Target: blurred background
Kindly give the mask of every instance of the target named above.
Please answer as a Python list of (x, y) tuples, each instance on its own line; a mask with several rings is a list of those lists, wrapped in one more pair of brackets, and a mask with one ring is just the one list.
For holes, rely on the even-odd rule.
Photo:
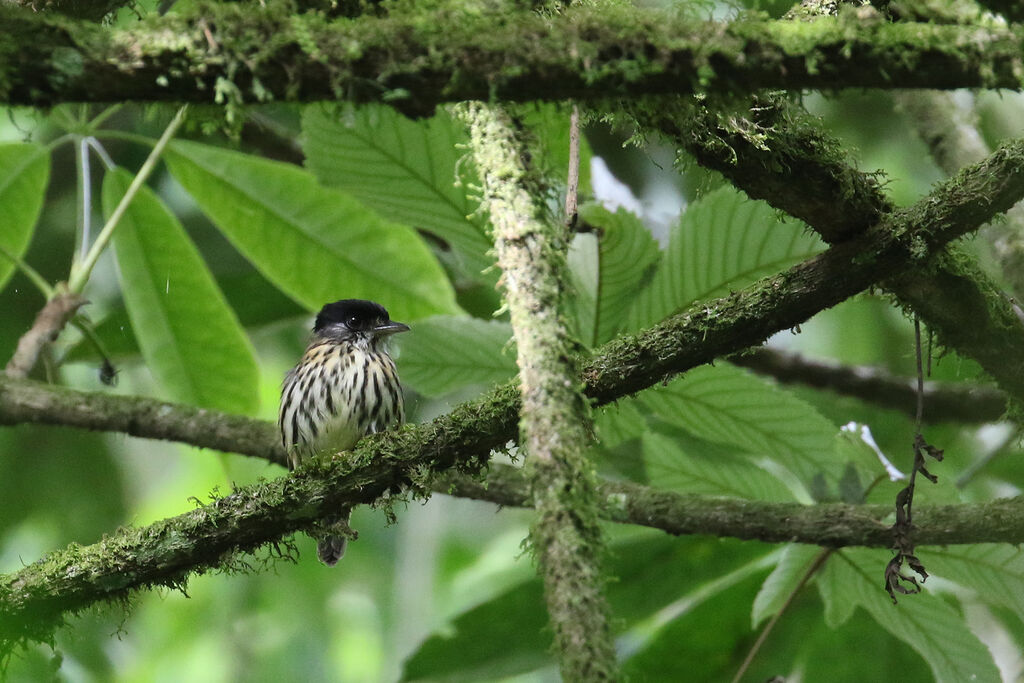
[[(126, 605), (87, 610), (58, 632), (53, 649), (38, 645), (18, 653), (8, 667), (9, 680), (126, 681), (384, 681), (434, 671), (432, 661), (452, 656), (445, 643), (457, 643), (463, 660), (457, 670), (423, 676), (441, 680), (557, 681), (532, 561), (521, 546), (530, 522), (529, 512), (436, 494), (429, 502), (406, 505), (393, 526), (380, 511), (358, 508), (352, 522), (361, 535), (335, 569), (316, 563), (313, 542), (299, 535), (299, 562), (257, 556), (252, 563), (268, 567), (250, 574), (198, 576), (182, 592), (163, 590), (140, 593)], [(142, 525), (189, 510), (191, 503), (285, 471), (259, 460), (166, 443), (52, 427), (4, 426), (0, 436), (0, 572), (11, 572), (68, 543), (90, 544), (119, 525)], [(701, 538), (670, 539), (652, 530), (607, 525), (618, 580), (609, 587), (616, 616), (625, 627), (618, 643), (638, 680), (671, 680), (679, 663), (666, 648), (683, 637), (690, 653), (705, 652), (707, 671), (689, 670), (690, 680), (719, 680), (757, 636), (749, 622), (750, 603), (771, 567), (742, 564), (770, 550), (756, 544)], [(150, 183), (184, 223), (255, 346), (260, 378), (258, 418), (275, 421), (281, 380), (303, 350), (313, 317), (267, 282), (223, 237), (161, 166)], [(594, 122), (584, 132), (593, 154), (590, 183), (596, 200), (635, 211), (660, 242), (688, 203), (722, 183), (692, 164), (676, 168), (676, 151), (654, 143), (640, 148), (623, 144), (629, 133)], [(885, 172), (885, 191), (900, 205), (912, 204), (942, 176), (911, 124), (886, 92), (804, 96), (803, 104), (854, 153), (860, 170)], [(772, 345), (846, 363), (874, 365), (908, 377), (914, 373), (913, 324), (884, 296), (863, 294), (772, 340)], [(761, 664), (766, 671), (799, 655), (805, 680), (821, 680), (833, 651), (847, 643), (871, 644), (877, 656), (844, 663), (843, 680), (868, 680), (897, 663), (901, 680), (929, 680), (928, 667), (915, 655), (857, 619), (834, 631), (812, 627), (822, 606), (814, 594), (804, 594), (783, 622)], [(48, 359), (53, 380), (84, 390), (166, 398), (138, 355), (121, 299), (113, 258), (107, 253), (89, 282), (87, 315), (94, 321), (124, 332), (123, 345), (108, 349), (118, 370), (116, 388), (102, 384), (96, 358), (70, 328)], [(73, 148), (56, 148), (45, 207), (25, 260), (53, 283), (65, 278), (76, 240), (77, 179)], [(853, 421), (869, 425), (882, 451), (903, 468), (909, 467), (912, 424), (907, 417), (829, 394), (798, 388), (792, 390), (838, 426)], [(983, 458), (1020, 451), (1004, 425), (929, 427), (928, 440), (947, 449), (943, 470), (962, 473)], [(275, 107), (260, 110), (261, 126), (243, 131), (241, 150), (300, 164), (298, 109)], [(0, 357), (6, 360), (44, 302), (38, 291), (19, 273), (0, 294)], [(963, 106), (976, 109), (981, 132), (990, 144), (1024, 133), (1023, 103), (1017, 94), (959, 94)], [(54, 114), (15, 110), (0, 118), (0, 140), (49, 142), (61, 133)], [(992, 461), (983, 477), (963, 483), (964, 500), (1017, 493), (1024, 479), (1016, 458)], [(107, 127), (157, 138), (170, 116), (128, 106), (109, 119)], [(408, 420), (427, 421), (484, 389), (480, 385), (429, 400), (410, 390)], [(498, 295), (484, 286), (458, 291), (460, 305), (483, 319), (498, 309)], [(960, 381), (978, 377), (976, 365), (950, 354), (934, 360), (933, 378)], [(137, 169), (149, 150), (128, 140), (109, 139), (102, 144), (121, 166)], [(679, 573), (675, 594), (644, 590), (647, 571)], [(1003, 643), (1003, 672), (1020, 671), (1018, 657)], [(966, 248), (988, 261), (985, 235), (967, 240)], [(1009, 618), (991, 643), (1022, 627)], [(698, 589), (725, 580), (709, 603)], [(274, 135), (249, 135), (271, 123)], [(182, 136), (211, 140), (194, 130)]]

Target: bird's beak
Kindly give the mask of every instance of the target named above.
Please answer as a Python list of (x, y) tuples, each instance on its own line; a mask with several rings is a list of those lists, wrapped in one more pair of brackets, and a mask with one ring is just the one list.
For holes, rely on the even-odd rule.
[(410, 329), (408, 325), (394, 321), (389, 321), (389, 322), (376, 326), (373, 331), (376, 335), (383, 336), (387, 336), (398, 333), (408, 331)]

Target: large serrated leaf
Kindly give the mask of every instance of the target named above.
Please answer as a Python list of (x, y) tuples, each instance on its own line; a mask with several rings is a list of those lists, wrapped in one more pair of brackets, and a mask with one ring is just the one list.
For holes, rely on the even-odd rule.
[[(43, 205), (49, 177), (50, 163), (49, 152), (42, 146), (30, 143), (0, 144), (0, 212), (3, 216), (3, 226), (0, 230), (0, 247), (14, 258), (21, 259), (26, 252)], [(0, 251), (0, 291), (14, 274), (16, 264)]]
[(640, 294), (630, 312), (629, 319), (632, 330), (644, 328), (697, 301), (725, 295), (730, 291), (777, 272), (822, 250), (825, 245), (797, 221), (780, 221), (777, 214), (764, 203), (751, 201), (732, 188), (722, 188), (689, 205), (670, 234), (670, 243), (650, 284)]
[(939, 596), (926, 590), (921, 593), (905, 596), (894, 606), (882, 583), (883, 570), (890, 557), (890, 552), (870, 549), (844, 549), (831, 557), (819, 579), (826, 606), (843, 604), (842, 611), (847, 617), (857, 607), (864, 608), (876, 622), (895, 637), (905, 642), (927, 661), (937, 682), (958, 683), (962, 681), (997, 682), (1001, 679), (990, 652), (969, 629), (962, 615)]
[(478, 213), (478, 205), (467, 196), (469, 185), (480, 185), (468, 164), (459, 164), (464, 151), (458, 147), (468, 142), (464, 129), (441, 109), (432, 118), (412, 121), (388, 106), (368, 104), (354, 110), (328, 106), (306, 107), (302, 120), (303, 144), (308, 167), (324, 185), (343, 189), (388, 219), (433, 233), (455, 250), (467, 273), (476, 274), (493, 264), (487, 253), (492, 246), (485, 229), (486, 222)]
[(772, 474), (747, 458), (737, 455), (735, 450), (695, 438), (677, 431), (672, 436), (651, 430), (642, 436), (645, 468), (650, 482), (660, 487), (682, 493), (732, 497), (777, 502), (792, 502), (795, 496)]
[(733, 445), (753, 455), (766, 455), (799, 477), (806, 486), (821, 474), (833, 489), (841, 476), (843, 466), (833, 458), (835, 427), (808, 404), (762, 379), (731, 365), (720, 364), (714, 367), (704, 366), (693, 369), (664, 387), (656, 387), (641, 394), (641, 400), (659, 417), (704, 439), (721, 444)]
[[(125, 305), (143, 356), (158, 382), (172, 398), (204, 407), (242, 414), (253, 414), (257, 406), (259, 376), (253, 348), (197, 250), (177, 220), (153, 192), (143, 185), (122, 218), (113, 239)], [(122, 169), (117, 169), (105, 175), (102, 192), (103, 211), (109, 216), (124, 195), (133, 178), (132, 174)]]
[(548, 651), (552, 639), (545, 627), (547, 623), (541, 583), (535, 579), (517, 585), (498, 596), (463, 613), (453, 621), (454, 634), (446, 635), (435, 634), (428, 638), (404, 664), (401, 681), (427, 680), (448, 682), (489, 680), (522, 673), (553, 663)]
[(773, 571), (765, 580), (754, 601), (751, 614), (752, 627), (756, 628), (765, 620), (781, 612), (783, 608), (797, 589), (808, 570), (823, 549), (812, 546), (792, 544), (784, 548), (779, 562)]
[(569, 259), (578, 293), (569, 302), (569, 309), (577, 323), (579, 338), (585, 344), (592, 347), (608, 341), (625, 328), (629, 310), (647, 281), (660, 255), (657, 245), (650, 233), (636, 216), (623, 209), (613, 213), (599, 206), (587, 205), (581, 209), (581, 217), (588, 223), (599, 229), (597, 233), (577, 235)]
[(439, 316), (418, 322), (402, 341), (401, 353), (397, 361), (400, 376), (403, 382), (422, 394), (433, 397), (441, 396), (464, 387), (474, 385), (486, 386), (509, 379), (517, 372), (514, 349), (510, 344), (512, 333), (509, 323), (448, 316)]
[(935, 574), (974, 590), (982, 601), (1001, 607), (1009, 607), (1024, 621), (1024, 552), (1018, 547), (1000, 544), (979, 544), (944, 547), (931, 547), (920, 550), (918, 554), (929, 573)]
[(458, 312), (452, 288), (439, 264), (419, 237), (411, 228), (386, 221), (350, 197), (319, 185), (311, 174), (293, 166), (190, 142), (173, 141), (164, 154), (172, 173), (223, 233), (269, 280), (310, 311), (318, 310), (324, 303), (343, 298), (367, 298), (385, 305), (396, 320), (412, 321), (434, 314)]

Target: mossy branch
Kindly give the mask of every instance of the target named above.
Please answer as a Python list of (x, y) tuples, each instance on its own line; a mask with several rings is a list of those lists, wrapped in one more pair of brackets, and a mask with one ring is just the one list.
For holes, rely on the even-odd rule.
[[(675, 535), (701, 534), (775, 543), (799, 543), (833, 548), (855, 546), (890, 548), (893, 542), (890, 505), (861, 505), (827, 503), (810, 506), (797, 503), (776, 503), (695, 495), (684, 495), (631, 483), (603, 481), (598, 486), (601, 516), (611, 521), (648, 526)], [(981, 543), (1024, 543), (1024, 497), (983, 503), (917, 506), (913, 538), (918, 545), (955, 545)], [(438, 488), (453, 495), (487, 501), (506, 507), (529, 507), (533, 505), (528, 482), (517, 468), (492, 464), (486, 481), (447, 475), (440, 480)]]
[(602, 563), (606, 552), (600, 528), (593, 467), (585, 455), (594, 430), (589, 408), (579, 385), (575, 349), (561, 312), (566, 284), (568, 234), (560, 223), (546, 217), (531, 193), (530, 173), (523, 160), (525, 147), (518, 138), (508, 115), (500, 108), (476, 102), (460, 105), (458, 110), (469, 131), (471, 152), (482, 181), (482, 205), (488, 209), (501, 280), (516, 342), (521, 400), (519, 441), (526, 449), (530, 486), (537, 514), (531, 528), (530, 541), (544, 585), (545, 598), (563, 678), (568, 681), (606, 681), (618, 678), (616, 658), (609, 625), (609, 609), (603, 593)]
[(393, 10), (388, 16), (332, 20), (317, 12), (296, 13), (294, 3), (271, 0), (264, 4), (203, 2), (180, 14), (149, 17), (129, 29), (117, 29), (0, 4), (0, 104), (48, 107), (64, 102), (154, 101), (212, 103), (310, 102), (323, 100), (384, 101), (412, 113), (430, 113), (437, 103), (470, 100), (602, 99), (653, 93), (752, 92), (766, 88), (790, 89), (862, 87), (1021, 88), (1024, 27), (889, 23), (879, 16), (851, 11), (805, 23), (744, 18), (729, 22), (699, 21), (670, 12), (619, 5), (569, 8), (552, 17), (514, 9), (495, 9), (473, 3), (433, 3), (424, 9)]
[[(19, 571), (0, 578), (0, 636), (8, 639), (45, 638), (70, 614), (98, 601), (122, 599), (131, 591), (159, 585), (178, 586), (191, 574), (231, 563), (232, 554), (276, 542), (292, 532), (306, 528), (342, 505), (375, 503), (397, 488), (411, 485), (415, 493), (425, 493), (427, 474), (456, 468), (472, 472), (515, 435), (520, 396), (514, 385), (504, 385), (428, 424), (405, 427), (401, 432), (369, 437), (352, 452), (312, 463), (292, 476), (248, 487), (184, 514), (141, 529), (121, 529), (95, 545), (60, 550)], [(903, 269), (922, 267), (951, 240), (973, 230), (1024, 196), (1024, 142), (1016, 141), (998, 150), (983, 163), (967, 169), (909, 209), (892, 213), (875, 228), (777, 276), (763, 280), (722, 300), (702, 303), (642, 333), (614, 340), (581, 365), (586, 394), (603, 405), (712, 359), (757, 344), (775, 332), (791, 328), (820, 311)], [(218, 421), (211, 412), (194, 411), (178, 420), (163, 420), (168, 405), (152, 402), (133, 411), (133, 397), (103, 397), (96, 406), (76, 405), (79, 392), (42, 389), (25, 381), (0, 379), (0, 421), (72, 422), (77, 426), (115, 429), (146, 436), (178, 436), (191, 443), (204, 426), (218, 426), (208, 445), (234, 450), (225, 440), (241, 418)], [(159, 423), (153, 429), (138, 420), (149, 414)], [(273, 455), (269, 446), (249, 443), (250, 447)], [(44, 408), (33, 408), (33, 400), (42, 401)], [(1004, 523), (992, 517), (993, 528)]]
[[(657, 131), (692, 155), (701, 165), (720, 172), (737, 187), (752, 196), (807, 222), (827, 242), (839, 244), (880, 224), (893, 209), (874, 176), (858, 171), (849, 164), (837, 141), (829, 136), (799, 107), (779, 96), (763, 96), (754, 98), (722, 101), (699, 107), (680, 99), (674, 105), (663, 101), (654, 106), (634, 106), (633, 117), (643, 130)], [(879, 283), (925, 322), (941, 343), (978, 362), (1006, 392), (1018, 398), (1024, 397), (1024, 323), (1013, 304), (963, 251), (953, 247), (926, 268), (905, 268)], [(944, 186), (955, 192), (972, 191), (954, 180)]]
[[(935, 162), (944, 173), (951, 175), (964, 165), (977, 162), (989, 154), (990, 150), (977, 127), (977, 117), (973, 109), (966, 110), (958, 104), (951, 93), (936, 91), (894, 92), (894, 99), (898, 107), (906, 112), (913, 128), (927, 145)], [(1019, 301), (1024, 297), (1024, 207), (1017, 206), (1008, 213), (1004, 224), (991, 227), (985, 234), (993, 254), (1001, 269), (1002, 278)], [(1018, 317), (1024, 318), (1018, 302), (1016, 310)]]

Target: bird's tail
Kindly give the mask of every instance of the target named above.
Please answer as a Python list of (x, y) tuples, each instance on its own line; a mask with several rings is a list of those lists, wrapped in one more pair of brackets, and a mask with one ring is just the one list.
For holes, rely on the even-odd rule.
[(320, 532), (315, 535), (317, 542), (317, 554), (320, 561), (329, 567), (333, 567), (344, 555), (347, 548), (349, 536), (352, 532), (349, 523), (351, 510), (347, 510), (337, 517), (325, 520)]

